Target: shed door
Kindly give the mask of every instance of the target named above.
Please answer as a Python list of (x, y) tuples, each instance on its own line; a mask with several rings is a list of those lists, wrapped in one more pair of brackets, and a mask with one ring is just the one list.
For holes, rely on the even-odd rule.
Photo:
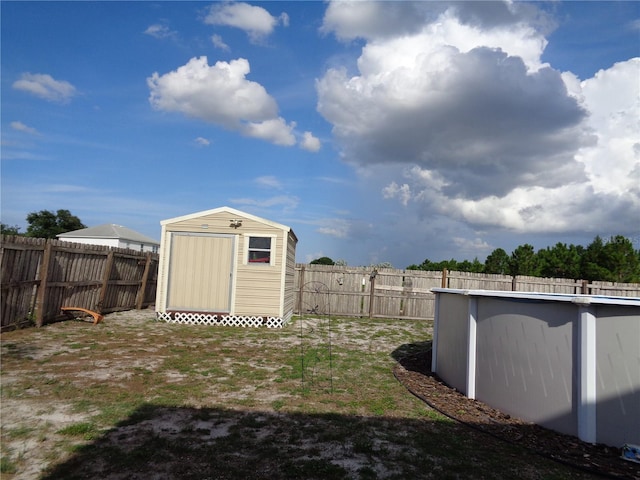
[(168, 295), (168, 309), (175, 310), (216, 312), (225, 313), (230, 311), (230, 307), (232, 272), (234, 253), (234, 236), (225, 235), (172, 233), (169, 272)]

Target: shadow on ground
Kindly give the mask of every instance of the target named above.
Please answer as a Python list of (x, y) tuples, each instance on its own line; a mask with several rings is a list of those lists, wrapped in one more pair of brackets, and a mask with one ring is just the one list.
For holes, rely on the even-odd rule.
[(360, 479), (521, 478), (543, 478), (545, 474), (560, 478), (591, 478), (576, 474), (566, 475), (567, 470), (550, 462), (546, 464), (538, 462), (532, 465), (526, 457), (506, 444), (493, 445), (480, 435), (454, 423), (407, 419), (363, 417), (333, 414), (304, 414), (200, 408), (190, 408), (145, 404), (125, 420), (89, 444), (79, 448), (71, 458), (49, 470), (43, 478), (47, 480), (92, 478), (111, 479)]
[(394, 350), (391, 355), (394, 360), (406, 370), (411, 371), (425, 375), (432, 375), (431, 368), (431, 361), (432, 341), (428, 341), (404, 344)]
[[(576, 479), (599, 478), (592, 473), (570, 469), (544, 458), (531, 458), (529, 451), (516, 443), (500, 441), (466, 425), (440, 417), (436, 419), (426, 407), (422, 418), (378, 417), (328, 413), (301, 413), (213, 408), (198, 408), (149, 403), (141, 406), (115, 426), (74, 451), (70, 458), (49, 468), (42, 478), (47, 480), (100, 479), (226, 479), (230, 480), (329, 479), (439, 479), (444, 478), (521, 479), (561, 478)], [(394, 374), (410, 390), (434, 377), (427, 376), (430, 342), (401, 345), (390, 354), (398, 363)], [(531, 425), (518, 426), (518, 433), (529, 437), (534, 435)], [(399, 370), (414, 376), (408, 379), (399, 374)], [(497, 421), (504, 429), (510, 427)]]
[[(394, 478), (438, 478), (431, 473), (443, 470), (447, 453), (442, 443), (442, 437), (434, 432), (432, 423), (418, 420), (371, 418), (330, 414), (301, 414), (229, 410), (212, 408), (188, 408), (146, 404), (125, 420), (91, 443), (81, 448), (68, 460), (50, 470), (44, 478), (48, 480), (85, 478), (168, 479), (345, 479), (350, 478), (373, 479), (392, 474)], [(470, 463), (457, 462), (449, 467), (460, 474), (473, 467)]]
[(38, 347), (32, 344), (20, 342), (4, 342), (2, 346), (2, 350), (1, 354), (4, 359), (9, 359), (14, 358), (19, 360), (26, 358), (32, 358), (38, 351)]

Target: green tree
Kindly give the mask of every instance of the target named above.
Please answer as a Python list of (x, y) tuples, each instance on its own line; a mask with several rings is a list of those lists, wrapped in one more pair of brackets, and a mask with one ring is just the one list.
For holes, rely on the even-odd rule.
[(504, 249), (500, 248), (496, 248), (492, 253), (488, 255), (485, 261), (484, 268), (484, 272), (490, 274), (501, 274), (505, 275), (509, 273), (509, 256)]
[(582, 246), (568, 245), (559, 242), (553, 247), (547, 247), (546, 249), (538, 251), (537, 255), (539, 261), (540, 275), (544, 277), (563, 278), (570, 278), (575, 279), (580, 278), (581, 268), (581, 259), (584, 249)]
[(539, 266), (535, 251), (533, 246), (529, 244), (525, 244), (517, 247), (512, 253), (509, 262), (509, 273), (513, 276), (521, 275), (528, 276), (535, 276), (539, 275)]
[(19, 227), (15, 225), (14, 226), (10, 226), (6, 224), (2, 223), (0, 223), (0, 234), (7, 235), (21, 235), (19, 232)]
[(417, 265), (412, 265), (407, 268), (410, 269), (428, 271), (440, 271), (444, 269), (444, 268), (448, 268), (449, 261), (433, 262), (429, 259), (425, 259), (421, 264)]
[(84, 228), (86, 227), (77, 216), (72, 215), (70, 211), (61, 209), (54, 213), (47, 210), (29, 213), (26, 218), (29, 225), (26, 232), (26, 236), (40, 238), (55, 238), (59, 234)]
[(596, 236), (592, 242), (588, 245), (581, 258), (581, 273), (580, 277), (589, 281), (598, 280), (604, 281), (609, 280), (610, 272), (603, 266), (605, 254), (604, 251), (604, 242), (600, 236)]
[(420, 264), (413, 264), (408, 266), (407, 269), (410, 270), (421, 270), (428, 271), (431, 269), (427, 268), (431, 263), (430, 259), (426, 259)]
[(471, 269), (468, 271), (475, 273), (484, 273), (484, 265), (483, 263), (479, 261), (477, 257), (475, 257), (473, 261), (471, 263)]
[(330, 258), (325, 256), (314, 260), (310, 262), (310, 264), (329, 265), (335, 265), (335, 262)]
[(466, 260), (459, 262), (455, 259), (445, 260), (438, 262), (434, 262), (426, 258), (420, 265), (413, 264), (407, 267), (408, 270), (439, 271), (446, 269), (450, 271), (459, 271), (480, 273), (484, 271), (484, 265), (476, 258), (474, 258), (473, 262)]
[(616, 282), (626, 282), (631, 283), (640, 281), (640, 252), (634, 250), (631, 241), (624, 236), (618, 235), (612, 238), (604, 245), (601, 266), (605, 268), (608, 272), (608, 280)]
[(453, 265), (455, 268), (450, 269), (463, 272), (467, 272), (480, 273), (484, 272), (484, 264), (479, 261), (476, 256), (473, 261), (465, 260), (461, 262), (456, 262), (456, 265)]

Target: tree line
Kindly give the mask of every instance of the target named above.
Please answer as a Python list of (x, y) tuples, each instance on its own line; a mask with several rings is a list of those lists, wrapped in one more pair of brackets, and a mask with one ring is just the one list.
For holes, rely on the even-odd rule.
[[(413, 264), (406, 268), (410, 270), (440, 271), (444, 270), (517, 276), (530, 276), (558, 278), (581, 279), (591, 281), (607, 281), (629, 283), (640, 283), (640, 250), (635, 250), (631, 241), (622, 235), (616, 235), (605, 241), (599, 235), (586, 247), (579, 245), (561, 243), (536, 251), (531, 244), (520, 245), (509, 255), (504, 249), (498, 248), (489, 254), (483, 263), (477, 259), (458, 261), (454, 259), (436, 262), (426, 259), (419, 265)], [(61, 209), (54, 212), (46, 210), (29, 213), (26, 218), (28, 226), (25, 234), (20, 233), (18, 228), (0, 223), (0, 233), (7, 235), (20, 235), (39, 238), (55, 238), (58, 234), (81, 229), (86, 227), (77, 216), (72, 215), (70, 211)], [(346, 265), (344, 260), (333, 261), (330, 257), (322, 257), (310, 262), (311, 264)], [(385, 263), (372, 266), (379, 268), (392, 268), (391, 264)]]
[(70, 210), (60, 209), (55, 212), (44, 210), (29, 213), (26, 218), (28, 225), (27, 229), (25, 233), (19, 233), (19, 226), (10, 226), (0, 222), (0, 233), (4, 235), (14, 235), (38, 238), (46, 238), (55, 239), (58, 234), (64, 233), (81, 229), (87, 228), (77, 216), (71, 214)]
[(406, 269), (432, 271), (446, 270), (493, 274), (533, 276), (555, 278), (581, 279), (592, 281), (607, 281), (629, 283), (640, 283), (640, 250), (635, 250), (631, 241), (624, 236), (616, 235), (605, 241), (599, 235), (586, 247), (579, 245), (561, 243), (536, 251), (531, 244), (520, 245), (509, 255), (503, 248), (496, 248), (482, 263), (476, 258), (472, 261), (465, 260), (460, 262), (453, 259), (437, 262), (426, 259), (419, 265), (410, 265)]
[[(616, 235), (605, 241), (599, 235), (586, 247), (579, 245), (561, 243), (536, 251), (532, 245), (526, 244), (519, 246), (509, 255), (503, 248), (496, 248), (482, 263), (479, 259), (458, 261), (454, 259), (435, 262), (426, 258), (420, 265), (413, 264), (406, 268), (409, 270), (440, 271), (444, 270), (517, 276), (531, 276), (553, 278), (581, 279), (591, 281), (606, 281), (628, 283), (640, 283), (640, 250), (634, 250), (632, 242), (624, 236)], [(327, 256), (312, 260), (310, 264), (339, 265), (346, 265), (346, 261), (340, 260), (334, 261)], [(393, 268), (389, 262), (370, 266), (374, 268)]]

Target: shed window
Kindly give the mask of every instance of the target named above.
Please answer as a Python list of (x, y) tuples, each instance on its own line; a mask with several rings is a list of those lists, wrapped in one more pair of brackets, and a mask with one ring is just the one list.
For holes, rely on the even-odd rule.
[(248, 263), (271, 264), (271, 237), (249, 237), (248, 259)]

